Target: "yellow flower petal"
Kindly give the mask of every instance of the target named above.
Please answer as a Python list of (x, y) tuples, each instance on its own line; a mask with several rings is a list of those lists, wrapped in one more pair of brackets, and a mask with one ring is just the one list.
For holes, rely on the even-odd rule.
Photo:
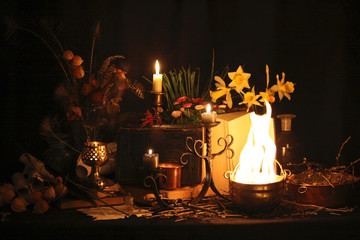
[(289, 82), (289, 81), (285, 83), (284, 87), (286, 92), (289, 93), (293, 93), (294, 91), (294, 83), (293, 82)]
[(213, 102), (216, 102), (217, 99), (225, 95), (230, 90), (226, 89), (219, 89), (221, 90), (214, 91), (210, 91), (210, 97), (211, 97)]

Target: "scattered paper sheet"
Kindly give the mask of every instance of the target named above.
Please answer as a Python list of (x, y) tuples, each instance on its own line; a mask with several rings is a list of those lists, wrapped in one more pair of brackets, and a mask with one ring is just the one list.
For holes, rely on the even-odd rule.
[(108, 206), (104, 207), (88, 208), (76, 209), (79, 211), (85, 214), (94, 218), (94, 221), (101, 220), (106, 220), (123, 219), (127, 217), (128, 216), (134, 215), (138, 217), (142, 217), (151, 216), (151, 212), (145, 209), (130, 207), (129, 206), (124, 204), (124, 205), (108, 207)]
[(127, 195), (126, 197), (125, 195), (125, 204), (121, 205), (110, 206), (106, 206), (90, 208), (84, 208), (76, 209), (79, 211), (89, 216), (93, 217), (95, 221), (98, 220), (104, 220), (123, 219), (129, 216), (133, 216), (142, 217), (150, 216), (152, 215), (150, 211), (145, 209), (140, 208), (135, 205), (134, 206), (133, 198), (131, 195)]

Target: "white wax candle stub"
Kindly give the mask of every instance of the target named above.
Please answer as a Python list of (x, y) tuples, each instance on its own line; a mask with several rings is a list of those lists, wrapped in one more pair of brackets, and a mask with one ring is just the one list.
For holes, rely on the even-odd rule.
[(159, 154), (155, 153), (154, 154), (150, 148), (149, 152), (144, 154), (143, 159), (143, 166), (145, 170), (153, 170), (157, 168), (158, 168), (159, 162)]
[(216, 122), (216, 114), (217, 116), (216, 112), (212, 111), (211, 110), (211, 106), (209, 103), (206, 108), (206, 112), (201, 114), (202, 118), (202, 121), (205, 123), (211, 123)]
[(156, 72), (153, 76), (153, 92), (156, 93), (161, 93), (162, 91), (162, 74), (158, 73), (160, 72), (160, 68), (158, 60), (156, 60), (155, 68)]
[(202, 113), (202, 122), (207, 123), (212, 123), (216, 122), (216, 112), (209, 112), (211, 113), (204, 112), (206, 113)]

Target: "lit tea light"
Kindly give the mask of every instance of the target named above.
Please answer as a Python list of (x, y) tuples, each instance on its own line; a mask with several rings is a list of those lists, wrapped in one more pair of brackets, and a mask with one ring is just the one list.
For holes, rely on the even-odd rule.
[(145, 153), (143, 157), (143, 168), (146, 170), (155, 170), (159, 165), (159, 154), (157, 153), (153, 153), (153, 150), (151, 149), (149, 149), (148, 153)]
[(160, 68), (158, 60), (157, 59), (155, 65), (155, 69), (156, 73), (154, 74), (153, 75), (153, 92), (156, 93), (161, 93), (162, 91), (162, 74), (158, 73), (160, 72)]
[(206, 112), (205, 112), (201, 114), (203, 124), (204, 123), (212, 123), (216, 122), (216, 117), (217, 115), (215, 111), (211, 111), (211, 106), (209, 103), (206, 108)]

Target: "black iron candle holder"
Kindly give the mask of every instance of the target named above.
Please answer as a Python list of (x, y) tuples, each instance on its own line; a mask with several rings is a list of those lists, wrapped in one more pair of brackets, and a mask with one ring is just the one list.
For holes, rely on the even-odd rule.
[[(201, 140), (196, 140), (194, 141), (192, 137), (187, 137), (185, 142), (188, 152), (183, 153), (180, 158), (180, 162), (185, 166), (188, 162), (185, 156), (194, 155), (205, 160), (205, 171), (206, 171), (204, 184), (198, 196), (194, 198), (191, 202), (187, 204), (183, 203), (183, 207), (187, 207), (194, 208), (196, 204), (200, 202), (202, 198), (206, 195), (206, 194), (210, 187), (214, 193), (224, 199), (229, 200), (220, 193), (215, 186), (214, 182), (212, 180), (212, 162), (215, 157), (222, 154), (226, 151), (230, 152), (229, 158), (233, 157), (234, 153), (233, 149), (230, 148), (233, 142), (233, 137), (229, 133), (225, 138), (221, 137), (217, 140), (218, 146), (223, 146), (222, 150), (216, 153), (212, 153), (211, 148), (211, 128), (215, 127), (221, 123), (219, 122), (213, 122), (211, 123), (200, 123), (201, 126), (205, 128), (206, 134), (205, 141)], [(160, 206), (161, 210), (174, 208), (174, 206), (163, 199), (160, 196), (158, 183), (160, 178), (164, 178), (166, 182), (166, 176), (160, 173), (160, 167), (155, 169), (146, 171), (146, 175), (144, 179), (144, 187), (151, 187), (152, 191), (155, 196), (156, 200)], [(198, 148), (203, 149), (206, 145), (206, 153), (199, 153)]]
[[(183, 153), (180, 158), (181, 163), (185, 165), (189, 162), (186, 158), (187, 155), (195, 155), (205, 161), (205, 181), (201, 191), (200, 192), (197, 197), (192, 200), (191, 204), (197, 204), (204, 197), (210, 187), (214, 193), (224, 199), (229, 200), (220, 193), (217, 189), (212, 179), (212, 162), (215, 157), (227, 151), (231, 152), (229, 156), (231, 159), (234, 155), (234, 151), (230, 147), (233, 142), (233, 136), (229, 134), (225, 137), (221, 137), (216, 141), (220, 147), (223, 143), (223, 149), (216, 153), (212, 153), (211, 148), (212, 143), (211, 142), (211, 128), (215, 127), (221, 123), (219, 122), (212, 122), (210, 123), (200, 123), (200, 125), (204, 127), (206, 132), (205, 141), (199, 140), (194, 141), (191, 137), (187, 137), (186, 142), (186, 147), (189, 152)], [(197, 148), (203, 149), (206, 145), (206, 153), (199, 153)]]
[(150, 188), (151, 186), (152, 191), (155, 196), (156, 200), (159, 204), (162, 209), (167, 209), (172, 208), (168, 203), (161, 198), (159, 191), (158, 182), (159, 182), (159, 178), (163, 177), (165, 180), (166, 182), (166, 176), (160, 173), (159, 168), (158, 168), (153, 171), (147, 173), (149, 174), (144, 178), (144, 186)]

